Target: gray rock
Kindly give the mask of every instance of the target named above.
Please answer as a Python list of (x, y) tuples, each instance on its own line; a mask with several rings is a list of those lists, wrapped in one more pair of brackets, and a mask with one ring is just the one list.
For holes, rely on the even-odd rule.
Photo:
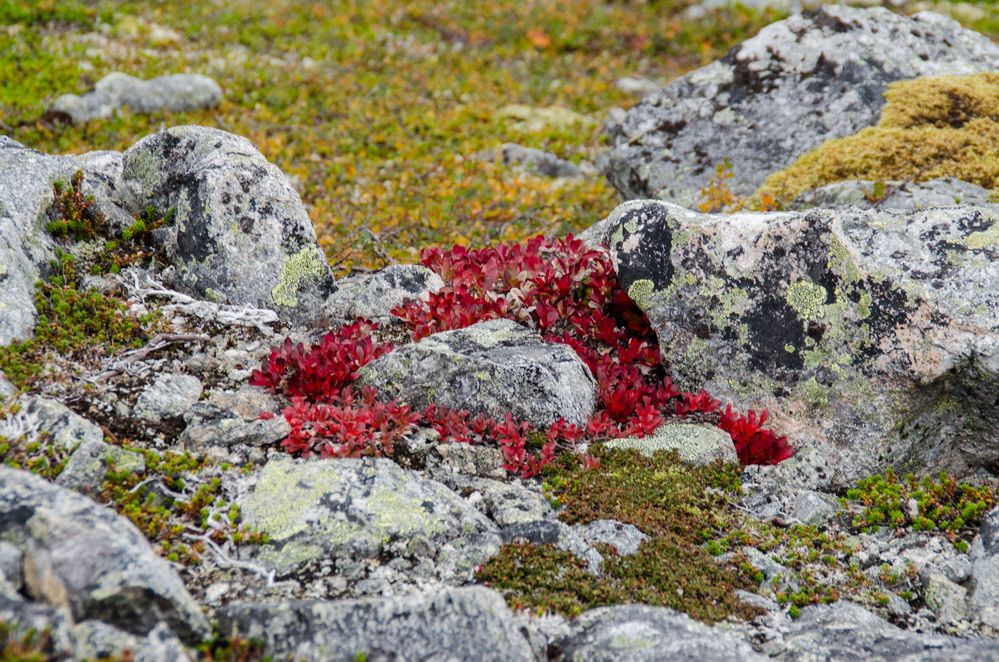
[(784, 662), (807, 660), (819, 662), (849, 661), (857, 659), (951, 661), (970, 662), (999, 660), (999, 647), (994, 641), (923, 634), (898, 628), (855, 603), (841, 601), (832, 604), (809, 606), (802, 609), (800, 618), (790, 622), (784, 635), (782, 653), (771, 658)]
[(619, 438), (605, 443), (608, 448), (637, 449), (644, 455), (650, 456), (659, 451), (678, 451), (681, 461), (694, 465), (705, 465), (720, 460), (727, 463), (738, 463), (739, 461), (730, 435), (715, 427), (707, 425), (683, 423), (667, 423), (656, 429), (652, 435), (640, 438), (636, 437)]
[(101, 441), (89, 440), (80, 444), (73, 452), (56, 479), (57, 484), (80, 492), (95, 493), (99, 490), (112, 465), (119, 471), (145, 472), (145, 460), (141, 454)]
[(308, 601), (229, 605), (219, 610), (219, 626), (223, 633), (236, 633), (243, 638), (263, 640), (266, 654), (276, 659), (293, 659), (306, 661), (367, 659), (372, 660), (454, 660), (471, 659), (502, 662), (528, 661), (536, 658), (500, 594), (482, 587), (446, 589), (435, 593), (402, 597), (377, 598), (332, 602)]
[(991, 204), (988, 189), (953, 178), (940, 178), (921, 183), (894, 181), (882, 182), (884, 193), (883, 198), (875, 198), (876, 182), (852, 180), (827, 185), (799, 195), (789, 206), (793, 209), (804, 209), (816, 207), (852, 206), (867, 209), (890, 209), (911, 211), (925, 208), (962, 205), (967, 206), (983, 206)]
[(358, 317), (374, 320), (391, 318), (391, 311), (401, 305), (416, 300), (426, 300), (430, 293), (436, 292), (444, 286), (444, 282), (436, 273), (421, 265), (393, 265), (372, 274), (354, 276), (340, 280), (337, 284), (338, 289), (330, 297), (327, 302), (327, 308), (335, 315), (345, 319), (352, 319)]
[(146, 539), (128, 520), (74, 492), (52, 484), (30, 473), (0, 467), (0, 536), (15, 542), (25, 555), (24, 565), (26, 591), (32, 598), (67, 610), (77, 622), (90, 619), (101, 620), (135, 634), (144, 635), (161, 622), (166, 622), (176, 634), (189, 643), (198, 643), (210, 633), (208, 622), (174, 570), (151, 549)]
[(146, 637), (138, 637), (99, 621), (86, 621), (77, 625), (73, 629), (75, 643), (73, 654), (76, 660), (114, 659), (123, 658), (140, 662), (185, 662), (197, 659), (189, 653), (164, 623), (158, 624)]
[(244, 524), (269, 535), (269, 542), (257, 548), (243, 548), (246, 553), (282, 573), (292, 572), (303, 563), (322, 558), (372, 559), (406, 555), (435, 560), (439, 579), (469, 578), (473, 569), (497, 551), (501, 542), (495, 525), (443, 485), (401, 468), (390, 459), (341, 459), (298, 462), (284, 457), (270, 460), (258, 474), (253, 490), (238, 500)]
[[(15, 599), (0, 597), (0, 622), (9, 626), (8, 638), (17, 641), (31, 641), (37, 646), (42, 644), (43, 652), (46, 656), (40, 659), (71, 659), (75, 645), (71, 619), (65, 611), (45, 605), (27, 602), (19, 598)], [(46, 633), (43, 638), (40, 633)]]
[(570, 553), (577, 558), (585, 562), (590, 573), (599, 575), (603, 559), (599, 552), (588, 545), (572, 527), (558, 520), (537, 520), (516, 523), (503, 528), (501, 534), (505, 543), (524, 542), (536, 545), (553, 545), (559, 549)]
[(540, 493), (517, 484), (475, 477), (467, 482), (467, 489), (477, 491), (481, 496), (483, 512), (500, 527), (506, 527), (514, 525), (555, 519), (555, 513), (546, 498)]
[(557, 661), (630, 662), (669, 660), (681, 660), (713, 662), (729, 661), (734, 662), (760, 661), (766, 658), (755, 653), (750, 646), (735, 635), (696, 621), (686, 615), (671, 609), (638, 605), (597, 608), (586, 612), (573, 622), (570, 633), (553, 644), (554, 653), (550, 658)]
[(616, 520), (603, 519), (593, 521), (586, 524), (576, 525), (575, 529), (586, 543), (590, 545), (605, 544), (613, 545), (621, 556), (627, 556), (637, 552), (642, 542), (649, 537), (636, 527)]
[(48, 437), (48, 442), (68, 451), (72, 451), (84, 443), (92, 444), (103, 443), (104, 433), (98, 426), (69, 409), (57, 401), (41, 397), (32, 397), (27, 401), (24, 411), (30, 427), (36, 431), (46, 433)]
[(503, 467), (505, 461), (500, 448), (462, 443), (434, 444), (429, 450), (425, 468), (429, 476), (444, 483), (448, 473), (459, 473), (472, 476), (501, 479), (506, 477), (506, 471)]
[(678, 387), (688, 390), (704, 389), (740, 410), (768, 408), (772, 416), (768, 425), (827, 458), (828, 481), (841, 486), (890, 466), (918, 472), (948, 471), (963, 477), (999, 462), (989, 398), (999, 387), (999, 247), (994, 239), (999, 231), (999, 215), (994, 208), (949, 207), (912, 212), (866, 211), (852, 208), (818, 209), (803, 213), (704, 215), (658, 201), (635, 201), (617, 208), (602, 231), (608, 237), (612, 258), (623, 287), (649, 317)]
[(16, 389), (12, 383), (7, 378), (3, 371), (0, 371), (0, 402), (12, 398), (16, 393)]
[(626, 199), (648, 197), (667, 199), (692, 208), (701, 201), (699, 190), (714, 176), (715, 167), (728, 159), (732, 165), (729, 187), (737, 195), (750, 195), (767, 177), (827, 140), (853, 134), (877, 122), (884, 100), (882, 96), (890, 82), (918, 77), (991, 71), (999, 68), (999, 45), (947, 18), (924, 11), (910, 18), (880, 8), (863, 10), (825, 4), (815, 10), (770, 25), (714, 63), (678, 79), (634, 106), (621, 122), (607, 127), (613, 144), (602, 169)]
[(990, 629), (993, 635), (999, 634), (999, 553), (994, 549), (990, 552), (985, 549), (982, 538), (977, 538), (972, 546), (971, 555), (973, 560), (972, 571), (972, 589), (969, 602), (969, 606), (973, 616)]
[(795, 503), (794, 516), (801, 522), (807, 525), (823, 526), (831, 519), (840, 508), (834, 496), (810, 490), (803, 490), (798, 496)]
[(119, 72), (114, 72), (107, 75), (98, 82), (93, 90), (81, 96), (70, 94), (59, 96), (49, 109), (49, 113), (66, 114), (75, 123), (111, 117), (119, 110), (126, 107), (135, 113), (181, 112), (218, 106), (223, 97), (222, 89), (212, 78), (197, 74), (177, 74), (160, 76), (147, 81)]
[(29, 336), (34, 325), (35, 313), (33, 297), (35, 281), (48, 274), (50, 262), (55, 261), (55, 243), (44, 227), (50, 220), (47, 215), (54, 199), (53, 184), (58, 181), (69, 182), (77, 170), (84, 173), (82, 192), (94, 196), (96, 206), (108, 219), (112, 226), (122, 226), (131, 221), (131, 215), (118, 200), (128, 198), (128, 192), (121, 182), (121, 155), (113, 152), (95, 152), (77, 156), (51, 156), (29, 149), (5, 136), (0, 136), (0, 346)]
[(995, 507), (983, 517), (980, 529), (981, 540), (985, 552), (991, 554), (995, 554), (999, 553), (999, 507)]
[(499, 319), (479, 323), (463, 329), (434, 334), (416, 343), (399, 348), (361, 368), (359, 384), (374, 386), (389, 398), (397, 398), (420, 410), (431, 403), (501, 419), (511, 412), (515, 420), (527, 421), (537, 426), (547, 426), (561, 418), (572, 424), (583, 424), (593, 413), (596, 403), (595, 382), (588, 368), (569, 346), (544, 343), (538, 334), (510, 320)]
[(267, 420), (260, 419), (247, 422), (242, 417), (228, 416), (187, 426), (178, 439), (182, 447), (193, 450), (198, 450), (210, 447), (230, 447), (244, 444), (250, 446), (266, 446), (275, 444), (285, 438), (292, 430), (284, 416), (279, 415)]
[(942, 626), (948, 626), (953, 625), (966, 618), (968, 614), (967, 601), (968, 593), (966, 589), (942, 575), (934, 574), (929, 577), (926, 584), (924, 598), (927, 606), (933, 611), (937, 618), (937, 623)]
[(615, 87), (626, 93), (642, 96), (656, 92), (664, 86), (654, 81), (648, 79), (637, 77), (623, 77), (615, 81)]
[(580, 167), (549, 152), (512, 143), (505, 143), (497, 150), (488, 150), (477, 155), (479, 159), (492, 161), (496, 160), (500, 161), (505, 165), (514, 166), (520, 169), (542, 177), (559, 178), (579, 178), (585, 174)]
[(132, 414), (139, 418), (155, 421), (165, 418), (181, 416), (200, 400), (203, 388), (201, 381), (195, 377), (183, 374), (162, 374), (139, 395)]
[(160, 214), (175, 208), (174, 223), (157, 231), (154, 237), (167, 262), (177, 268), (173, 286), (218, 303), (271, 308), (291, 320), (306, 321), (318, 317), (335, 285), (307, 212), (287, 178), (244, 138), (212, 128), (186, 126), (171, 128), (146, 137), (123, 153), (123, 174), (125, 181), (142, 192), (141, 206), (152, 205)]
[(0, 578), (4, 579), (13, 590), (18, 592), (22, 589), (24, 580), (23, 565), (24, 554), (18, 547), (8, 542), (0, 541)]

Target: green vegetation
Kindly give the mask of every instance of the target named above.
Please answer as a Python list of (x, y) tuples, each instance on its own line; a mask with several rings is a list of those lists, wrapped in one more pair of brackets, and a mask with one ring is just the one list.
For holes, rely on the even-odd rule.
[(50, 659), (55, 652), (49, 632), (32, 629), (25, 630), (12, 623), (0, 622), (0, 660), (7, 662), (43, 662)]
[(851, 179), (924, 181), (949, 175), (999, 192), (999, 73), (990, 72), (964, 76), (947, 76), (896, 82), (890, 85), (879, 124), (848, 137), (829, 141), (801, 157), (787, 169), (769, 176), (756, 195), (757, 199), (768, 197), (787, 202), (804, 191), (831, 183)]
[(976, 532), (983, 516), (996, 504), (996, 490), (990, 484), (974, 485), (959, 483), (943, 472), (936, 478), (929, 476), (918, 479), (911, 474), (901, 477), (890, 471), (861, 480), (854, 489), (847, 491), (846, 499), (863, 503), (863, 511), (853, 516), (851, 523), (854, 528), (870, 531), (882, 527), (944, 533), (961, 551), (967, 551), (969, 542)]

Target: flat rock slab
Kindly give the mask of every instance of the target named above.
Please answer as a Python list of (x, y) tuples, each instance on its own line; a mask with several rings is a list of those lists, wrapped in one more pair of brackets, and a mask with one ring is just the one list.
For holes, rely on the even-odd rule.
[(999, 214), (994, 207), (951, 207), (909, 212), (875, 211), (841, 208), (792, 213), (705, 215), (659, 201), (635, 201), (616, 208), (602, 229), (623, 287), (651, 319), (673, 379), (685, 390), (703, 389), (741, 409), (770, 409), (771, 425), (798, 445), (815, 444), (827, 457), (837, 485), (891, 466), (906, 471), (947, 471), (964, 476), (999, 463), (993, 400), (999, 384)]
[(644, 455), (649, 456), (662, 451), (676, 451), (683, 462), (694, 465), (705, 465), (720, 460), (727, 463), (739, 463), (738, 457), (730, 435), (715, 427), (707, 425), (686, 423), (667, 423), (656, 429), (651, 435), (644, 437), (626, 437), (609, 441), (605, 444), (608, 448), (629, 449), (636, 449)]
[(194, 125), (169, 128), (144, 138), (123, 153), (123, 179), (140, 194), (139, 206), (152, 205), (161, 215), (175, 209), (174, 222), (154, 233), (154, 240), (163, 251), (166, 262), (176, 267), (177, 273), (172, 286), (217, 303), (254, 306), (274, 310), (289, 320), (306, 321), (320, 316), (327, 297), (334, 291), (333, 277), (316, 237), (307, 211), (285, 175), (244, 138), (219, 130)]
[(438, 291), (444, 286), (444, 282), (436, 273), (421, 265), (392, 265), (375, 273), (353, 276), (337, 281), (338, 289), (329, 298), (327, 305), (331, 313), (345, 319), (360, 317), (372, 320), (390, 318), (392, 310), (408, 302), (419, 300), (426, 300), (430, 293)]
[(75, 492), (52, 484), (31, 473), (0, 467), (0, 534), (24, 552), (24, 580), (27, 594), (32, 598), (67, 610), (76, 622), (91, 619), (100, 620), (134, 634), (145, 635), (161, 622), (166, 622), (179, 637), (189, 644), (200, 643), (210, 632), (208, 621), (169, 564), (153, 552), (144, 536), (127, 520)]
[(202, 394), (203, 388), (201, 381), (194, 376), (182, 374), (165, 374), (157, 377), (155, 381), (140, 394), (136, 402), (133, 413), (140, 418), (156, 421), (166, 417), (176, 417), (181, 416), (197, 403)]
[[(867, 209), (915, 210), (943, 206), (985, 206), (991, 204), (989, 190), (977, 185), (949, 177), (935, 179), (920, 183), (897, 181), (876, 182), (859, 180), (850, 180), (826, 185), (799, 195), (790, 205), (790, 209), (805, 209), (815, 207), (849, 206)], [(876, 194), (880, 192), (884, 194), (880, 197)]]
[(49, 112), (67, 116), (75, 123), (111, 117), (116, 111), (126, 107), (135, 113), (180, 112), (217, 106), (223, 98), (223, 93), (217, 82), (207, 76), (196, 74), (176, 74), (160, 76), (147, 81), (119, 72), (114, 72), (107, 75), (98, 82), (93, 90), (81, 96), (68, 94), (59, 97), (50, 107)]
[(662, 660), (677, 660), (715, 662), (762, 662), (766, 657), (756, 654), (750, 646), (736, 635), (708, 626), (672, 609), (637, 605), (627, 605), (594, 609), (584, 613), (572, 623), (570, 633), (555, 642), (553, 659), (569, 662), (650, 662)]
[(878, 122), (889, 82), (927, 76), (999, 70), (999, 46), (982, 35), (962, 28), (957, 22), (926, 11), (909, 18), (882, 8), (862, 9), (825, 5), (767, 26), (755, 36), (732, 49), (724, 58), (674, 81), (629, 110), (622, 121), (609, 127), (612, 146), (602, 170), (625, 198), (662, 198), (693, 208), (701, 202), (700, 191), (714, 175), (716, 166), (729, 161), (733, 177), (726, 182), (735, 195), (753, 194), (767, 176), (788, 166), (798, 157), (830, 139), (851, 135)]
[(238, 501), (245, 524), (268, 535), (270, 542), (257, 548), (244, 547), (245, 552), (281, 573), (291, 573), (302, 564), (321, 558), (371, 559), (405, 555), (433, 559), (440, 579), (468, 577), (473, 569), (499, 550), (500, 539), (495, 525), (445, 486), (402, 468), (390, 459), (342, 459), (297, 461), (279, 457), (268, 462), (257, 476), (253, 490)]
[(264, 641), (265, 653), (277, 659), (293, 659), (306, 661), (335, 660), (454, 660), (471, 659), (502, 662), (518, 662), (536, 659), (527, 641), (499, 593), (482, 587), (448, 589), (428, 594), (331, 602), (309, 601), (230, 605), (219, 611), (220, 632), (237, 633), (241, 638)]
[(502, 419), (510, 412), (516, 420), (526, 421), (543, 428), (561, 418), (572, 424), (584, 424), (593, 413), (596, 403), (596, 384), (589, 370), (572, 349), (564, 345), (546, 343), (534, 332), (512, 321), (499, 319), (479, 323), (463, 329), (434, 334), (416, 343), (401, 347), (362, 368), (359, 383), (374, 386), (388, 398), (397, 398), (418, 409), (433, 404)]

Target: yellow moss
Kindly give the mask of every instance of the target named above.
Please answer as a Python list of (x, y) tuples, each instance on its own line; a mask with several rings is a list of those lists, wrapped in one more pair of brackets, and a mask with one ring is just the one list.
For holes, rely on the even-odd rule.
[(325, 268), (324, 260), (320, 252), (313, 247), (306, 247), (287, 259), (281, 274), (279, 283), (271, 290), (272, 298), (276, 304), (288, 307), (294, 307), (298, 305), (297, 291), (302, 285), (312, 280), (317, 280), (322, 277)]
[(753, 196), (772, 196), (787, 202), (806, 190), (848, 179), (921, 181), (950, 176), (991, 189), (999, 187), (999, 73), (990, 72), (971, 75), (915, 79), (891, 84), (885, 94), (886, 102), (879, 124), (848, 137), (829, 141), (801, 157), (788, 168), (770, 176)]

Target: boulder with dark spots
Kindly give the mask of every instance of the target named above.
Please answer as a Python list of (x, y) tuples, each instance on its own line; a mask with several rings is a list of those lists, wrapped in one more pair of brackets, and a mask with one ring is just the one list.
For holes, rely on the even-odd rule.
[(651, 662), (657, 660), (682, 660), (712, 662), (745, 662), (766, 660), (737, 635), (701, 623), (680, 612), (667, 608), (638, 605), (596, 608), (586, 612), (572, 622), (571, 631), (553, 644), (550, 659), (562, 662), (578, 661), (597, 662)]
[(333, 602), (305, 601), (231, 604), (218, 611), (220, 632), (264, 642), (264, 653), (276, 659), (292, 659), (310, 662), (324, 660), (460, 660), (473, 658), (480, 661), (524, 662), (536, 660), (528, 642), (500, 594), (484, 587), (448, 589), (406, 597), (381, 597)]
[(703, 215), (660, 201), (636, 201), (619, 206), (596, 233), (608, 242), (622, 286), (651, 319), (673, 378), (684, 390), (705, 390), (740, 409), (770, 409), (770, 424), (800, 448), (812, 446), (826, 458), (827, 480), (839, 486), (888, 467), (918, 473), (945, 470), (964, 477), (999, 465), (994, 401), (999, 383), (999, 219), (995, 208), (953, 207), (910, 212), (868, 211), (851, 208), (818, 209), (805, 213)]
[(444, 485), (402, 468), (387, 458), (294, 461), (290, 458), (274, 458), (257, 474), (253, 488), (238, 500), (244, 524), (268, 535), (269, 542), (256, 548), (244, 547), (242, 552), (280, 573), (291, 573), (310, 562), (321, 559), (352, 560), (404, 557), (433, 560), (427, 569), (435, 580), (467, 581), (475, 567), (491, 557), (501, 545), (497, 527)]
[(818, 207), (850, 206), (868, 209), (916, 210), (934, 207), (963, 205), (968, 206), (983, 206), (991, 204), (989, 191), (977, 185), (948, 177), (919, 183), (898, 181), (877, 182), (853, 180), (826, 185), (799, 195), (789, 207), (797, 210)]
[(156, 555), (145, 538), (132, 523), (106, 508), (72, 491), (52, 484), (30, 473), (0, 467), (0, 536), (23, 551), (25, 593), (31, 598), (66, 611), (75, 622), (91, 619), (103, 621), (136, 635), (145, 635), (162, 622), (167, 623), (174, 633), (189, 644), (199, 643), (211, 632), (208, 622), (176, 573), (165, 560)]
[(622, 120), (607, 127), (613, 144), (602, 166), (607, 177), (626, 198), (661, 198), (692, 208), (701, 202), (700, 190), (714, 177), (717, 165), (730, 162), (732, 178), (726, 182), (734, 194), (746, 196), (754, 192), (769, 174), (782, 170), (803, 154), (830, 139), (851, 135), (878, 122), (889, 82), (920, 77), (996, 70), (999, 66), (999, 46), (986, 37), (962, 28), (957, 22), (925, 11), (909, 18), (883, 8), (863, 9), (826, 5), (770, 25), (714, 63), (680, 78), (635, 105)]
[(510, 413), (515, 420), (527, 421), (537, 426), (548, 426), (560, 418), (574, 424), (584, 424), (594, 411), (596, 403), (596, 384), (588, 368), (569, 346), (545, 343), (537, 333), (509, 320), (499, 319), (479, 323), (463, 329), (434, 334), (416, 343), (398, 348), (361, 369), (360, 384), (373, 386), (390, 398), (397, 398), (416, 408), (422, 408), (431, 403), (501, 419)]
[(345, 319), (360, 317), (372, 320), (382, 320), (391, 317), (392, 310), (406, 303), (419, 300), (426, 300), (428, 296), (444, 287), (444, 282), (436, 273), (421, 265), (393, 265), (374, 273), (353, 276), (339, 280), (337, 291), (332, 294), (327, 303), (330, 313)]
[(223, 98), (223, 93), (217, 82), (207, 76), (196, 74), (176, 74), (160, 76), (147, 81), (119, 72), (113, 72), (101, 79), (91, 91), (83, 95), (66, 94), (57, 98), (49, 109), (50, 113), (68, 117), (75, 123), (111, 117), (115, 112), (126, 107), (135, 113), (180, 112), (217, 106)]
[(335, 289), (333, 277), (317, 239), (306, 209), (286, 177), (246, 139), (217, 129), (193, 126), (170, 128), (144, 138), (123, 153), (123, 175), (126, 182), (141, 193), (136, 212), (149, 205), (162, 214), (174, 211), (172, 222), (154, 233), (154, 240), (164, 254), (165, 261), (176, 268), (172, 286), (199, 297), (222, 303), (270, 308), (292, 321), (307, 321), (321, 316), (326, 299)]

